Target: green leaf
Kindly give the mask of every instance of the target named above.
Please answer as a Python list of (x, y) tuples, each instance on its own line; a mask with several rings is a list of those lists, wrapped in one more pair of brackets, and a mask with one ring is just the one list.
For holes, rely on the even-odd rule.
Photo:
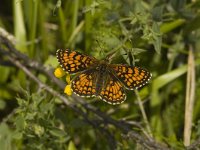
[(67, 136), (66, 132), (57, 128), (52, 128), (50, 131), (51, 134), (57, 137), (62, 137)]
[(177, 19), (177, 20), (167, 23), (162, 24), (160, 28), (161, 33), (167, 33), (171, 31), (184, 24), (186, 21), (185, 19)]
[(153, 20), (157, 21), (161, 21), (163, 19), (162, 16), (163, 18), (163, 13), (164, 5), (160, 5), (162, 6), (157, 6), (153, 8), (152, 13)]
[(25, 119), (22, 115), (20, 116), (18, 115), (15, 121), (16, 128), (20, 130), (23, 130), (25, 126), (26, 122), (25, 124)]
[(59, 64), (56, 57), (51, 55), (49, 56), (48, 57), (48, 58), (45, 62), (45, 66), (51, 68), (56, 68)]
[(68, 150), (76, 150), (75, 143), (74, 145), (73, 141), (70, 141), (68, 146)]
[(153, 24), (153, 28), (152, 26), (153, 32), (156, 33), (152, 36), (155, 37), (153, 39), (153, 43), (155, 50), (158, 54), (160, 54), (162, 41), (162, 37), (160, 31), (160, 29), (157, 23), (155, 21)]
[(182, 66), (176, 69), (162, 75), (153, 80), (153, 89), (158, 89), (164, 86), (170, 82), (172, 82), (172, 81), (185, 73), (186, 73), (187, 69), (187, 66), (185, 65), (183, 66)]
[(22, 3), (18, 0), (13, 0), (13, 7), (14, 11), (13, 9), (14, 17), (14, 29), (15, 37), (17, 41), (16, 46), (16, 48), (23, 52), (27, 52), (26, 41), (26, 31), (24, 23), (23, 10), (21, 4)]

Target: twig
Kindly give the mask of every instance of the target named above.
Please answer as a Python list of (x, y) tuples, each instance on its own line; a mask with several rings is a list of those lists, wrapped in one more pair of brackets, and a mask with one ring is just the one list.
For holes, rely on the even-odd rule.
[[(149, 139), (149, 143), (143, 143), (141, 142), (145, 139), (139, 139), (142, 137), (140, 136), (136, 139), (138, 139), (137, 142), (144, 146), (146, 148), (152, 150), (170, 150), (170, 149), (166, 147), (162, 144), (159, 144), (156, 142), (155, 141), (153, 138), (150, 140)], [(135, 133), (137, 134), (134, 133), (134, 135), (132, 132), (128, 132), (128, 134), (123, 136), (127, 138), (135, 139), (139, 134)]]
[(196, 150), (197, 147), (200, 147), (200, 138), (198, 138), (198, 139), (191, 144), (191, 145), (186, 147), (187, 150)]

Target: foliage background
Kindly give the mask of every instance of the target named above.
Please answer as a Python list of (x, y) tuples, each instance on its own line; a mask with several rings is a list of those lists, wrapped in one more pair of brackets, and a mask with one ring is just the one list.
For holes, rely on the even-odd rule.
[[(142, 135), (143, 130), (153, 135), (153, 138), (160, 142), (167, 144), (170, 148), (177, 149), (184, 149), (184, 121), (188, 119), (184, 117), (184, 113), (189, 110), (185, 106), (187, 79), (187, 70), (193, 66), (188, 65), (188, 60), (189, 50), (194, 56), (196, 78), (194, 78), (195, 88), (191, 90), (195, 92), (192, 125), (191, 142), (196, 141), (200, 135), (200, 117), (200, 75), (199, 71), (200, 57), (200, 11), (200, 1), (196, 0), (191, 1), (181, 0), (154, 0), (150, 1), (140, 0), (72, 0), (45, 1), (33, 0), (2, 0), (0, 7), (0, 27), (14, 36), (13, 40), (17, 49), (32, 59), (40, 62), (46, 66), (53, 75), (52, 68), (56, 68), (58, 65), (55, 55), (56, 50), (68, 48), (77, 50), (100, 59), (113, 52), (116, 52), (116, 56), (112, 60), (113, 63), (121, 63), (140, 66), (148, 69), (153, 75), (151, 82), (139, 91), (139, 96), (132, 91), (127, 91), (128, 97), (124, 103), (116, 106), (112, 106), (96, 99), (84, 99), (86, 101), (117, 120), (123, 120), (133, 124), (133, 129)], [(1, 121), (0, 128), (0, 149), (94, 149), (111, 149), (112, 145), (109, 139), (97, 129), (88, 124), (82, 117), (64, 105), (62, 101), (46, 92), (34, 82), (20, 69), (8, 64), (1, 52), (0, 59), (1, 64), (0, 67), (0, 117)], [(116, 141), (117, 149), (139, 149), (141, 145), (134, 141), (123, 137), (121, 132), (111, 125), (101, 125), (110, 131)], [(51, 79), (36, 70), (31, 71), (43, 82), (59, 92), (64, 93), (61, 89), (52, 84)], [(141, 114), (141, 109), (138, 105), (138, 99), (141, 99), (148, 119), (148, 124)], [(94, 113), (89, 113), (88, 115), (95, 117)], [(81, 104), (78, 109), (84, 110)], [(74, 98), (68, 97), (72, 102)], [(147, 129), (150, 126), (151, 131)]]

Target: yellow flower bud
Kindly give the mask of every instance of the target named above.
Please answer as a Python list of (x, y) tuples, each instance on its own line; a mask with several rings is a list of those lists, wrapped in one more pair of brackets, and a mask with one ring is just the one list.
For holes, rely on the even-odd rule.
[(69, 96), (73, 95), (72, 94), (71, 85), (67, 85), (64, 90), (64, 93), (68, 95)]
[(69, 72), (66, 76), (66, 82), (69, 84), (71, 84), (70, 76)]
[(65, 74), (65, 73), (62, 68), (59, 67), (55, 69), (54, 73), (55, 77), (60, 78), (64, 76)]

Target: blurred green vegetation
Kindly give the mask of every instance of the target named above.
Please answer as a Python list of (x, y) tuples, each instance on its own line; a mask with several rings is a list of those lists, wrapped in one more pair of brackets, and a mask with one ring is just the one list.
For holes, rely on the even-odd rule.
[[(183, 143), (184, 116), (185, 108), (187, 62), (189, 47), (191, 45), (194, 51), (196, 70), (196, 78), (195, 103), (193, 113), (192, 142), (200, 136), (200, 66), (200, 0), (189, 1), (183, 0), (153, 0), (151, 1), (139, 0), (59, 0), (55, 1), (51, 0), (47, 1), (37, 0), (2, 0), (0, 7), (0, 27), (4, 29), (15, 36), (16, 40), (16, 48), (33, 59), (41, 62), (46, 66), (55, 68), (59, 65), (55, 58), (55, 53), (57, 49), (74, 49), (101, 59), (113, 52), (117, 52), (111, 63), (115, 63), (134, 64), (141, 67), (146, 68), (154, 75), (150, 83), (139, 91), (140, 96), (144, 102), (144, 106), (154, 138), (159, 141), (168, 143), (173, 149), (183, 149)], [(25, 149), (67, 149), (71, 150), (80, 149), (109, 149), (108, 140), (99, 132), (83, 121), (83, 119), (71, 110), (64, 106), (60, 100), (39, 89), (36, 84), (29, 79), (22, 71), (14, 67), (8, 67), (1, 64), (0, 69), (0, 117), (1, 121), (0, 128), (0, 149), (4, 150)], [(129, 121), (135, 121), (140, 123), (145, 128), (144, 122), (133, 91), (127, 91), (128, 95), (127, 100), (121, 105), (113, 106), (96, 100), (91, 103), (117, 120), (126, 118)], [(113, 136), (116, 138), (118, 149), (136, 149), (137, 145), (132, 141), (122, 138), (120, 132), (113, 132)], [(38, 78), (51, 86), (51, 79), (34, 71)]]

